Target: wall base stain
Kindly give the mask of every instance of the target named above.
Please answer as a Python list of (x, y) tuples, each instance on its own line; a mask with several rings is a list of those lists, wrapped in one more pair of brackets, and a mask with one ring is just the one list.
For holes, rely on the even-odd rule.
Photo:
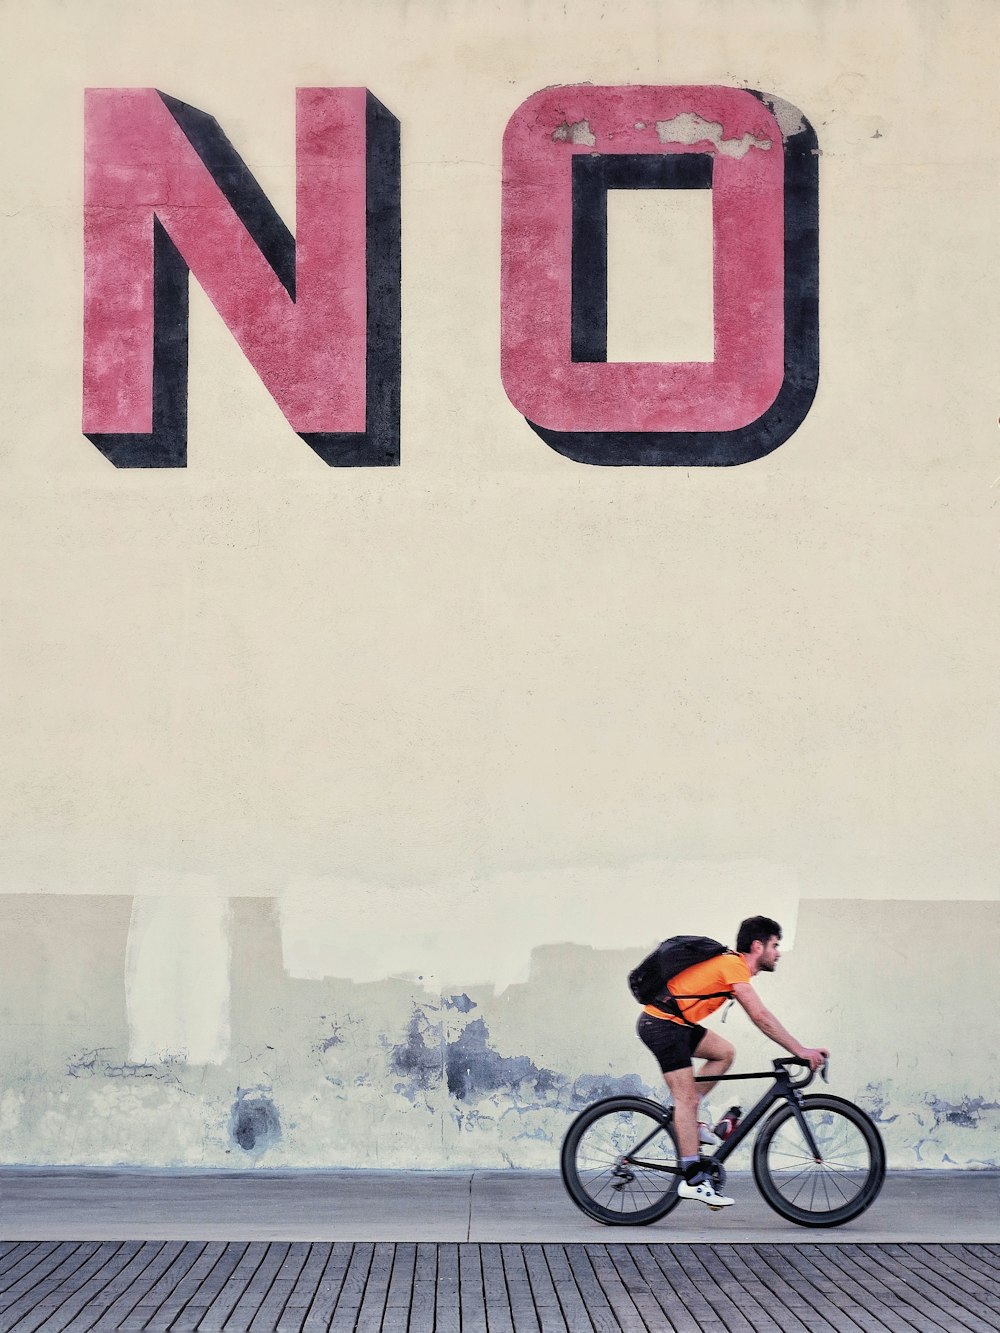
[(271, 1088), (252, 1088), (248, 1089), (237, 1089), (237, 1099), (232, 1109), (231, 1126), (231, 1136), (233, 1143), (248, 1153), (262, 1153), (281, 1139), (281, 1126), (277, 1108), (270, 1096)]

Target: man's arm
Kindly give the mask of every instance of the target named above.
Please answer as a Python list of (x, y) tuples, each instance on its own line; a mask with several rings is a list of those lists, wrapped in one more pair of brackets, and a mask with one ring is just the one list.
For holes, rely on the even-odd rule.
[(764, 1034), (798, 1058), (808, 1061), (811, 1069), (815, 1070), (828, 1059), (829, 1053), (825, 1048), (807, 1048), (795, 1039), (762, 1002), (750, 983), (734, 983), (732, 990), (733, 997), (740, 1003), (750, 1019)]

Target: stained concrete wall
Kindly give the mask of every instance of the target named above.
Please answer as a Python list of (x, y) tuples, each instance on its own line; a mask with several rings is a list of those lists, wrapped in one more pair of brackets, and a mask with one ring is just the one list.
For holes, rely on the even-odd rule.
[[(998, 8), (988, 0), (838, 4), (807, 0), (468, 5), (303, 0), (290, 7), (212, 0), (200, 4), (42, 3), (4, 13), (0, 494), (3, 761), (0, 765), (0, 1161), (272, 1165), (551, 1166), (569, 1114), (606, 1088), (655, 1086), (623, 977), (645, 947), (675, 929), (731, 935), (741, 915), (764, 910), (786, 925), (787, 957), (760, 991), (798, 1035), (834, 1049), (834, 1084), (878, 1115), (896, 1166), (1000, 1165), (997, 973), (997, 446), (995, 254)], [(778, 450), (742, 468), (585, 467), (549, 450), (506, 397), (499, 370), (501, 145), (508, 118), (541, 87), (586, 84), (720, 84), (771, 91), (808, 115), (819, 142), (820, 386), (809, 416)], [(401, 122), (403, 275), (402, 467), (330, 469), (294, 434), (195, 281), (191, 282), (188, 468), (115, 470), (81, 433), (83, 88), (155, 86), (217, 118), (290, 228), (295, 224), (294, 89), (369, 86)], [(655, 346), (670, 316), (661, 300), (621, 321), (635, 347)], [(672, 278), (680, 305), (705, 303), (695, 264)], [(643, 289), (643, 267), (610, 236), (612, 269)], [(744, 1068), (769, 1053), (733, 1013)]]
[[(528, 977), (500, 991), (456, 974), (454, 985), (434, 992), (405, 980), (299, 980), (283, 967), (279, 918), (273, 900), (237, 899), (230, 902), (232, 1044), (222, 1060), (198, 1063), (169, 1048), (139, 1058), (130, 1050), (124, 984), (129, 903), (121, 898), (10, 896), (0, 900), (4, 936), (18, 961), (0, 980), (0, 1056), (6, 1076), (0, 1115), (6, 1161), (177, 1166), (553, 1167), (571, 1116), (600, 1096), (626, 1091), (659, 1096), (658, 1071), (634, 1035), (635, 1007), (622, 982), (640, 952), (564, 944), (533, 950)], [(1000, 1167), (1000, 1099), (982, 1046), (1000, 999), (1000, 975), (990, 962), (1000, 944), (1000, 923), (992, 903), (803, 903), (794, 947), (773, 976), (758, 980), (761, 993), (794, 1030), (831, 1046), (834, 1089), (867, 1107), (881, 1127), (892, 1164), (899, 1167)], [(775, 1052), (734, 1007), (721, 1030), (737, 1043), (741, 1070), (765, 1068)], [(954, 986), (954, 959), (964, 958), (969, 989)], [(743, 1098), (756, 1096), (760, 1085), (746, 1084)]]

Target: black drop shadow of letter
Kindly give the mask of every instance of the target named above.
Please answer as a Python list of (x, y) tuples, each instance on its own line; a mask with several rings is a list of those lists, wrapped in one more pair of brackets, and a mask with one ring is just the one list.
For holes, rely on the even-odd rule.
[[(818, 151), (816, 134), (804, 116), (795, 132), (784, 137), (784, 380), (772, 405), (754, 421), (736, 430), (694, 432), (560, 431), (527, 422), (552, 449), (577, 462), (608, 466), (733, 466), (761, 458), (788, 440), (803, 422), (813, 402), (819, 380), (818, 203)], [(576, 155), (573, 162), (571, 357), (574, 362), (603, 362), (607, 360), (607, 188), (703, 188), (711, 183), (710, 155)], [(765, 94), (747, 89), (772, 110), (774, 105)], [(709, 157), (708, 177), (697, 163)], [(687, 158), (693, 165), (680, 167)]]

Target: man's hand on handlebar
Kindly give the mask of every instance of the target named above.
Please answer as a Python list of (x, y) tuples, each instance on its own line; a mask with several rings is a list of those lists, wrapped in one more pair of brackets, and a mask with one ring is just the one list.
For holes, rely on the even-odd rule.
[(811, 1070), (814, 1072), (827, 1062), (829, 1058), (829, 1051), (824, 1048), (808, 1048), (802, 1047), (796, 1054), (798, 1058), (808, 1063)]

